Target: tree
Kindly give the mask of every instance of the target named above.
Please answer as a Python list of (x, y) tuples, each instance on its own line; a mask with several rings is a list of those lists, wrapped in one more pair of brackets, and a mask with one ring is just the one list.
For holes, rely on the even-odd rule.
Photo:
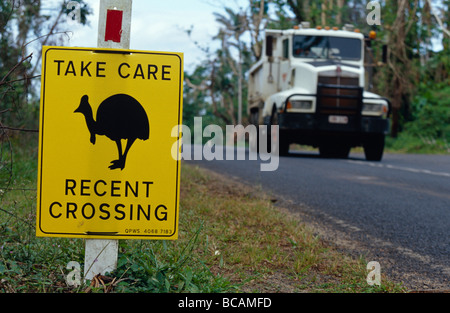
[[(1, 122), (14, 128), (22, 127), (29, 122), (32, 126), (37, 125), (37, 113), (38, 109), (36, 93), (32, 86), (33, 78), (37, 78), (40, 67), (41, 50), (43, 45), (51, 45), (60, 42), (56, 34), (65, 33), (61, 29), (65, 21), (65, 17), (68, 11), (66, 5), (67, 1), (62, 1), (48, 14), (44, 14), (41, 1), (37, 0), (10, 0), (0, 2), (0, 94)], [(79, 0), (80, 8), (81, 23), (87, 23), (86, 16), (92, 12), (83, 0)], [(6, 125), (0, 125), (5, 129)], [(36, 61), (32, 62), (33, 57)]]
[(267, 25), (268, 21), (268, 10), (269, 0), (249, 0), (249, 13), (246, 17), (246, 27), (250, 34), (251, 45), (251, 49), (255, 60), (259, 60), (261, 56), (262, 50), (262, 40), (261, 36), (265, 29)]
[(401, 130), (404, 122), (412, 119), (412, 100), (418, 94), (419, 84), (433, 81), (438, 82), (448, 78), (448, 71), (443, 75), (436, 72), (430, 75), (430, 70), (435, 66), (440, 70), (449, 66), (448, 59), (442, 58), (434, 65), (439, 55), (448, 55), (448, 50), (444, 50), (440, 53), (433, 52), (431, 48), (431, 40), (434, 36), (438, 27), (438, 22), (431, 17), (432, 8), (429, 1), (419, 0), (387, 0), (383, 10), (383, 19), (381, 35), (385, 40), (389, 48), (388, 65), (381, 70), (376, 78), (376, 83), (378, 90), (383, 91), (392, 101), (392, 121), (391, 136), (396, 137)]
[[(349, 19), (351, 11), (362, 7), (361, 1), (352, 1), (352, 8), (344, 3), (350, 1), (338, 0), (323, 0), (319, 1), (315, 0), (273, 0), (279, 11), (284, 12), (288, 11), (295, 16), (295, 24), (299, 24), (304, 21), (310, 22), (314, 25), (331, 26), (342, 26), (346, 23), (352, 23)], [(282, 22), (283, 22), (283, 19), (278, 19)], [(365, 1), (364, 7), (367, 1)]]
[[(448, 82), (450, 63), (449, 45), (450, 39), (447, 35), (449, 27), (449, 12), (450, 0), (381, 0), (381, 25), (368, 25), (366, 16), (371, 12), (366, 6), (369, 1), (361, 0), (344, 1), (340, 0), (260, 0), (249, 0), (247, 9), (234, 10), (225, 7), (223, 13), (214, 14), (222, 27), (215, 39), (221, 42), (221, 48), (209, 55), (209, 60), (201, 65), (205, 67), (202, 72), (204, 81), (195, 85), (209, 95), (207, 110), (226, 123), (235, 123), (241, 120), (236, 112), (241, 112), (239, 102), (244, 106), (247, 87), (245, 83), (245, 71), (260, 58), (262, 50), (262, 41), (265, 27), (280, 29), (286, 29), (305, 21), (310, 21), (312, 25), (333, 26), (342, 26), (348, 23), (352, 24), (366, 35), (371, 30), (376, 30), (378, 39), (372, 43), (372, 50), (376, 60), (381, 60), (382, 48), (383, 43), (388, 46), (387, 64), (371, 68), (373, 91), (390, 99), (393, 106), (391, 135), (396, 137), (401, 130), (405, 122), (413, 120), (419, 106), (414, 103), (415, 99), (429, 99), (420, 95), (425, 89), (416, 86), (423, 85), (436, 90), (435, 94), (441, 94), (439, 87)], [(443, 51), (434, 51), (435, 41), (442, 40)], [(269, 17), (268, 3), (274, 9)]]
[[(222, 123), (235, 125), (243, 123), (244, 114), (243, 105), (246, 94), (247, 87), (244, 83), (244, 74), (255, 60), (252, 56), (261, 54), (261, 42), (259, 36), (264, 15), (259, 13), (259, 8), (264, 6), (264, 1), (257, 3), (258, 10), (241, 9), (237, 10), (225, 7), (223, 13), (214, 13), (216, 19), (220, 26), (218, 33), (213, 39), (221, 42), (220, 48), (213, 52), (208, 54), (208, 60), (204, 62), (194, 71), (194, 75), (187, 75), (185, 81), (188, 87), (194, 91), (188, 91), (184, 101), (192, 104), (192, 97), (209, 95), (203, 99), (208, 101), (210, 105), (206, 108), (206, 112), (210, 112), (219, 119)], [(245, 33), (250, 33), (251, 41), (250, 47), (242, 38)], [(252, 20), (256, 20), (257, 25), (252, 24)]]
[[(247, 22), (245, 14), (242, 12), (235, 12), (229, 8), (224, 8), (228, 16), (222, 14), (214, 13), (216, 20), (222, 25), (217, 36), (222, 42), (222, 47), (221, 60), (223, 65), (228, 64), (230, 68), (236, 77), (238, 82), (237, 91), (238, 111), (237, 124), (242, 124), (242, 58), (243, 44), (241, 37), (247, 29)], [(229, 97), (229, 94), (226, 94), (221, 98), (226, 101), (229, 109), (229, 114), (234, 124), (236, 124), (234, 114), (234, 110), (233, 99)], [(237, 62), (231, 56), (230, 46), (236, 48), (238, 55)]]

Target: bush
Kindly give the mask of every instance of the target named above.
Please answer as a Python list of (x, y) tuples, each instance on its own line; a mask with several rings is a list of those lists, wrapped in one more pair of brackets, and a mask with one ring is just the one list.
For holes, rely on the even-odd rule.
[(418, 94), (414, 99), (412, 103), (412, 120), (406, 123), (403, 130), (396, 139), (388, 138), (387, 143), (387, 147), (391, 149), (404, 152), (435, 153), (450, 153), (450, 87), (447, 82), (442, 84), (431, 86), (427, 84), (422, 84), (419, 89)]
[(442, 86), (436, 89), (432, 89), (422, 86), (423, 92), (418, 95), (415, 99), (413, 108), (414, 112), (414, 120), (405, 125), (405, 131), (409, 132), (413, 135), (420, 137), (427, 138), (442, 139), (448, 142), (450, 141), (450, 86)]

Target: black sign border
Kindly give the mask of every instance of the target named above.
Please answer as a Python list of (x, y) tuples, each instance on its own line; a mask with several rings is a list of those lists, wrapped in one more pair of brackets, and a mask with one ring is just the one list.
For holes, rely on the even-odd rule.
[(41, 203), (42, 199), (42, 178), (43, 174), (44, 134), (45, 92), (46, 83), (47, 53), (53, 50), (76, 51), (100, 53), (109, 54), (113, 53), (128, 54), (144, 54), (157, 55), (174, 56), (178, 58), (180, 63), (179, 69), (178, 120), (178, 134), (180, 134), (181, 121), (182, 117), (182, 93), (183, 61), (179, 54), (167, 52), (159, 52), (123, 49), (74, 48), (60, 47), (49, 47), (43, 46), (47, 49), (43, 58), (41, 86), (42, 90), (40, 125), (39, 130), (40, 139), (39, 154), (40, 160), (38, 178), (38, 186), (39, 200), (37, 204), (37, 209), (39, 213), (39, 219), (37, 225), (41, 232), (50, 236), (57, 237), (60, 235), (66, 237), (92, 239), (114, 239), (114, 237), (125, 239), (135, 239), (132, 237), (143, 238), (153, 238), (158, 239), (163, 238), (174, 239), (173, 236), (177, 233), (179, 204), (179, 188), (180, 176), (179, 178), (181, 160), (180, 151), (180, 139), (177, 140), (177, 163), (176, 170), (175, 205), (174, 230), (172, 234), (162, 235), (125, 234), (117, 233), (113, 235), (110, 233), (96, 233), (90, 237), (86, 232), (82, 233), (65, 233), (44, 231), (41, 218), (42, 216), (41, 211), (42, 207)]

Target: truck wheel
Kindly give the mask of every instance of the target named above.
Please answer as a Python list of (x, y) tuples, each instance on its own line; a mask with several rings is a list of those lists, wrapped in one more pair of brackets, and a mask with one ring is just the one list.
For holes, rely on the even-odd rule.
[[(289, 146), (290, 144), (289, 139), (287, 134), (283, 132), (279, 127), (278, 130), (278, 150), (279, 156), (285, 156), (289, 154)], [(278, 115), (276, 111), (275, 107), (274, 107), (270, 121), (270, 125), (268, 125), (268, 138), (267, 142), (268, 146), (268, 152), (271, 152), (271, 144), (273, 137), (272, 138), (271, 126), (274, 125), (279, 125), (278, 122)]]
[(258, 126), (259, 120), (259, 112), (258, 108), (253, 108), (252, 110), (251, 108), (249, 119), (250, 124), (252, 124)]
[(259, 131), (258, 118), (259, 114), (258, 109), (252, 109), (250, 113), (249, 120), (250, 124), (254, 125), (256, 128), (256, 138), (254, 138), (250, 136), (249, 141), (249, 147), (251, 152), (255, 152), (258, 153), (259, 151)]
[(381, 161), (383, 154), (385, 142), (385, 136), (381, 134), (375, 134), (377, 135), (372, 135), (367, 137), (363, 146), (366, 159), (366, 160), (371, 161)]
[(279, 145), (278, 150), (279, 148), (279, 156), (285, 156), (289, 154), (289, 142), (288, 142), (285, 134), (282, 135), (282, 133), (280, 130), (279, 139)]

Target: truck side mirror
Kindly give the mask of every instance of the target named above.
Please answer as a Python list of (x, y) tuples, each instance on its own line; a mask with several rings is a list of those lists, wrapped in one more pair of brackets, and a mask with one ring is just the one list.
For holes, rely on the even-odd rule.
[(382, 62), (386, 64), (387, 62), (388, 47), (385, 43), (382, 47)]
[(273, 56), (273, 36), (267, 36), (266, 39), (266, 46), (265, 48), (266, 56), (271, 57)]

